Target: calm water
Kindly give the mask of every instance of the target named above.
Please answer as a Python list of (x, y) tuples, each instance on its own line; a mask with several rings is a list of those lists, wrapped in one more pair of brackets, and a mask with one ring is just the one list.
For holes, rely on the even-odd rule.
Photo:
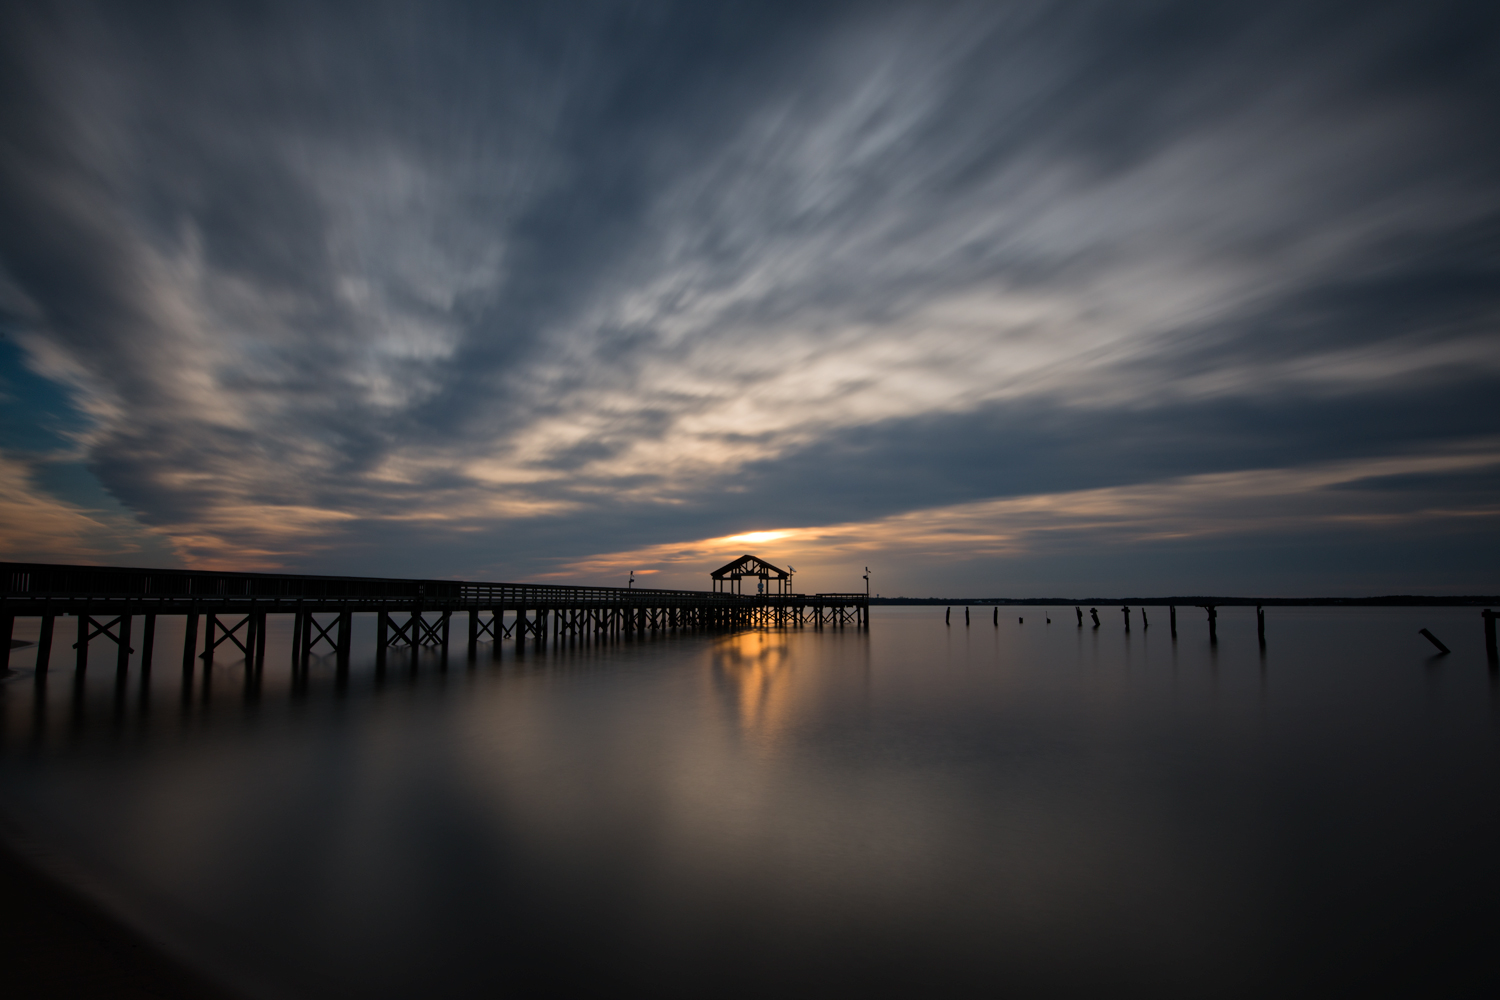
[[(1257, 650), (1252, 609), (1225, 609), (1215, 652), (1199, 611), (1183, 609), (1174, 644), (1163, 607), (1127, 636), (1113, 608), (1098, 631), (1076, 628), (1071, 609), (1003, 609), (998, 630), (985, 609), (945, 627), (942, 608), (875, 609), (871, 630), (771, 632), (576, 645), (467, 665), (460, 642), (445, 673), (429, 658), (412, 677), (397, 656), (383, 685), (372, 676), (372, 620), (357, 618), (354, 674), (341, 693), (324, 659), (305, 698), (289, 693), (286, 622), (273, 636), (260, 698), (245, 700), (242, 661), (222, 660), (185, 702), (180, 684), (180, 622), (163, 619), (152, 687), (115, 697), (113, 647), (97, 641), (86, 689), (75, 692), (60, 626), (46, 705), (37, 707), (28, 669), (2, 685), (0, 792), (5, 822), (65, 862), (78, 880), (176, 951), (256, 996), (382, 998), (523, 995), (1062, 995), (1245, 996), (1321, 992), (1336, 984), (1428, 986), (1488, 996), (1500, 980), (1500, 686), (1484, 665), (1479, 609), (1269, 609), (1267, 651)], [(1455, 650), (1440, 661), (1415, 630), (1426, 625)]]

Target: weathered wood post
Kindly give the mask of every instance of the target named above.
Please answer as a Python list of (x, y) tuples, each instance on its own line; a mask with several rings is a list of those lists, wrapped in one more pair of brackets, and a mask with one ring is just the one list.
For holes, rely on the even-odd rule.
[(291, 661), (294, 680), (299, 674), (302, 662), (302, 649), (304, 634), (304, 610), (303, 599), (299, 597), (294, 613), (291, 655)]
[(965, 624), (967, 628), (970, 624), (970, 617), (969, 608), (966, 604), (965, 609)]
[(1147, 610), (1145, 606), (1141, 606), (1140, 611), (1142, 620), (1143, 630), (1149, 629), (1149, 621), (1147, 615)]
[(143, 633), (143, 643), (139, 666), (143, 685), (150, 674), (154, 649), (154, 639), (156, 624), (156, 613), (149, 612), (144, 616)]
[(410, 661), (410, 671), (415, 672), (418, 667), (418, 661), (421, 642), (421, 629), (423, 624), (422, 615), (422, 605), (419, 601), (412, 609), (409, 621), (408, 632), (410, 643), (411, 656)]
[(305, 679), (308, 671), (312, 647), (314, 642), (313, 636), (314, 626), (314, 611), (310, 608), (304, 612), (302, 620), (302, 635), (299, 667)]
[(132, 628), (132, 616), (133, 608), (131, 602), (127, 602), (118, 621), (118, 642), (116, 672), (117, 683), (123, 684), (128, 676), (129, 657), (132, 651), (130, 644)]
[(1177, 636), (1177, 627), (1176, 622), (1177, 618), (1175, 604), (1169, 607), (1169, 619), (1170, 635), (1174, 640)]
[(503, 634), (503, 619), (505, 611), (503, 604), (490, 608), (491, 618), (492, 648), (491, 653), (493, 661), (499, 661), (501, 657), (501, 650)]
[(347, 678), (352, 641), (352, 612), (345, 606), (339, 610), (336, 656), (336, 671), (338, 679), (342, 681)]
[(77, 613), (77, 634), (75, 666), (75, 672), (80, 677), (86, 672), (88, 657), (88, 648), (89, 626), (92, 620), (90, 614), (90, 602), (85, 600), (82, 612)]
[(11, 673), (9, 663), (14, 630), (14, 615), (10, 610), (6, 599), (0, 596), (0, 675)]
[(254, 621), (256, 640), (254, 663), (255, 674), (258, 680), (263, 671), (266, 645), (267, 612), (261, 611), (256, 613)]
[(1258, 604), (1256, 609), (1257, 621), (1257, 632), (1259, 645), (1263, 650), (1266, 644), (1265, 633), (1265, 617), (1263, 607)]
[(1075, 611), (1077, 618), (1077, 628), (1083, 628), (1083, 613), (1080, 606), (1075, 606)]
[(945, 625), (951, 625), (951, 606), (949, 606), (945, 613)]
[(39, 688), (45, 685), (50, 663), (50, 655), (55, 625), (55, 616), (52, 610), (51, 599), (47, 598), (44, 602), (41, 626), (38, 643), (34, 677), (34, 682)]
[(526, 610), (523, 605), (518, 605), (515, 612), (516, 616), (513, 628), (515, 645), (518, 653), (524, 652), (524, 637), (526, 629), (526, 620), (525, 618)]
[(1484, 623), (1484, 628), (1486, 652), (1488, 662), (1493, 665), (1500, 664), (1500, 651), (1497, 647), (1496, 625), (1495, 621), (1497, 616), (1495, 612), (1490, 609), (1483, 609), (1482, 616)]
[(185, 626), (183, 656), (183, 676), (186, 683), (190, 684), (195, 672), (196, 645), (199, 613), (196, 599), (194, 600), (185, 619)]
[(472, 603), (468, 613), (467, 632), (467, 657), (470, 662), (474, 661), (477, 657), (478, 629), (479, 608), (477, 600)]
[(1097, 608), (1091, 607), (1089, 614), (1091, 617), (1094, 629), (1098, 629), (1101, 625), (1098, 615)]
[(1217, 644), (1217, 613), (1216, 606), (1201, 606), (1206, 610), (1208, 619), (1210, 643)]
[(440, 627), (440, 668), (447, 669), (450, 644), (450, 631), (451, 609), (446, 609), (441, 612)]
[(253, 677), (257, 652), (259, 645), (259, 636), (257, 630), (257, 617), (254, 598), (252, 598), (250, 607), (246, 615), (245, 661), (247, 677)]
[(1447, 655), (1452, 651), (1447, 647), (1434, 635), (1426, 628), (1421, 628), (1418, 633), (1426, 638), (1438, 649), (1440, 654)]
[(1126, 633), (1130, 632), (1130, 617), (1131, 611), (1130, 607), (1127, 605), (1121, 608), (1124, 620), (1124, 629)]
[(376, 677), (383, 677), (386, 667), (389, 642), (389, 628), (390, 622), (388, 613), (383, 607), (377, 611), (376, 645)]

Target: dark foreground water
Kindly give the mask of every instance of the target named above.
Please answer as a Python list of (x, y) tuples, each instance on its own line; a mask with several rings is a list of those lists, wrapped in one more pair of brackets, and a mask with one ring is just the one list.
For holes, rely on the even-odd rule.
[[(259, 699), (244, 698), (242, 661), (219, 660), (209, 681), (182, 698), (179, 623), (164, 618), (152, 687), (115, 692), (113, 649), (98, 641), (85, 691), (58, 665), (39, 707), (28, 670), (1, 685), (0, 809), (9, 828), (46, 847), (86, 888), (169, 947), (253, 996), (383, 998), (527, 995), (788, 996), (1268, 996), (1364, 987), (1436, 995), (1492, 996), (1500, 975), (1500, 689), (1484, 663), (1478, 609), (1271, 609), (1266, 652), (1257, 650), (1252, 609), (1225, 609), (1217, 651), (1209, 647), (1201, 612), (1184, 610), (1174, 644), (1163, 607), (1127, 637), (1113, 608), (1098, 631), (1076, 628), (1071, 609), (1003, 609), (998, 630), (986, 609), (945, 628), (942, 608), (876, 609), (870, 630), (768, 632), (575, 645), (467, 665), (459, 643), (445, 672), (429, 657), (413, 677), (399, 655), (380, 685), (363, 650), (342, 693), (325, 659), (303, 698), (289, 692), (286, 633), (274, 634)], [(1415, 631), (1426, 625), (1455, 650), (1440, 660)], [(369, 644), (374, 622), (356, 619), (356, 638)]]

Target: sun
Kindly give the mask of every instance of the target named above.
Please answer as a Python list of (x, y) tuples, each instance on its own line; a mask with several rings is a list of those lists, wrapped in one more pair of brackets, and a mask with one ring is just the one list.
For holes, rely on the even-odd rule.
[(725, 542), (737, 543), (758, 544), (774, 541), (788, 536), (791, 532), (785, 531), (757, 531), (729, 536), (724, 539)]

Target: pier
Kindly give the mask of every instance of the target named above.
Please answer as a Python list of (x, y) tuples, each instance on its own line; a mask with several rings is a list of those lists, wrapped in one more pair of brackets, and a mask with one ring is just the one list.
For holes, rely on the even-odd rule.
[[(68, 642), (79, 675), (88, 668), (90, 645), (113, 644), (114, 666), (123, 680), (134, 652), (141, 671), (152, 669), (157, 617), (176, 614), (186, 619), (181, 661), (185, 677), (191, 678), (197, 662), (212, 663), (216, 656), (234, 656), (258, 671), (264, 664), (267, 617), (293, 615), (292, 669), (303, 678), (313, 653), (332, 652), (340, 673), (348, 670), (355, 613), (375, 613), (377, 671), (394, 652), (411, 656), (423, 647), (449, 651), (454, 615), (463, 619), (467, 657), (476, 659), (481, 642), (489, 642), (491, 658), (500, 659), (504, 642), (541, 646), (566, 640), (642, 637), (657, 634), (797, 627), (868, 627), (868, 595), (860, 593), (796, 594), (790, 588), (790, 572), (775, 593), (743, 594), (720, 583), (730, 578), (729, 566), (710, 591), (256, 573), (144, 569), (0, 562), (0, 673), (9, 670), (14, 622), (17, 617), (41, 618), (35, 656), (37, 685), (44, 684), (55, 645)], [(729, 565), (742, 571), (735, 581), (777, 569), (749, 554)], [(69, 636), (58, 631), (59, 619), (72, 619)]]

